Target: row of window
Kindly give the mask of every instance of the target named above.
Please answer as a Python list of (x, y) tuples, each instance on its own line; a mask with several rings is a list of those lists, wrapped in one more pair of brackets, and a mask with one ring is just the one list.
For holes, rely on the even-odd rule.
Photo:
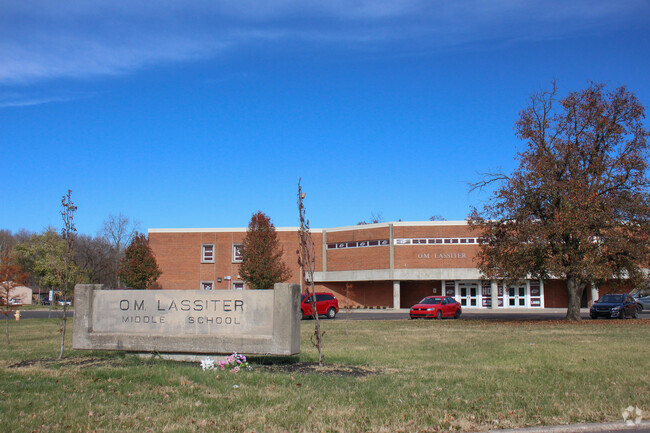
[[(434, 245), (457, 244), (479, 244), (479, 238), (404, 238), (394, 239), (394, 245)], [(327, 244), (327, 249), (340, 249), (382, 246), (386, 246), (391, 243), (387, 238), (380, 240), (371, 240), (350, 242), (330, 243)], [(215, 263), (215, 244), (202, 244), (202, 263)], [(241, 244), (232, 244), (232, 263), (238, 263), (242, 261)]]
[(402, 238), (394, 240), (395, 245), (412, 245), (435, 244), (479, 244), (479, 238), (473, 237), (464, 237), (462, 238)]
[[(462, 238), (404, 238), (394, 239), (394, 245), (420, 245), (433, 244), (437, 245), (454, 244), (479, 244), (479, 238), (473, 237), (464, 237)], [(386, 246), (391, 243), (388, 239), (381, 240), (371, 240), (351, 242), (327, 243), (327, 249), (336, 249), (353, 248), (379, 246)]]
[[(214, 281), (201, 281), (200, 286), (201, 290), (214, 290)], [(244, 282), (232, 282), (232, 289), (237, 290), (242, 290), (246, 287), (245, 286)]]
[(387, 239), (382, 240), (372, 240), (353, 242), (331, 243), (327, 243), (327, 249), (333, 249), (354, 248), (364, 247), (383, 246), (388, 246), (390, 241)]
[[(202, 244), (202, 248), (201, 259), (202, 263), (215, 263), (215, 244)], [(241, 244), (232, 244), (232, 262), (237, 263), (242, 262), (243, 257), (242, 256), (241, 248)]]

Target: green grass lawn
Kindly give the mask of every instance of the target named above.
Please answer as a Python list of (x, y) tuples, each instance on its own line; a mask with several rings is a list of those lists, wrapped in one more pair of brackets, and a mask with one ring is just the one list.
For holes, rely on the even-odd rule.
[(234, 374), (220, 371), (202, 371), (198, 363), (177, 363), (156, 359), (144, 360), (116, 352), (74, 351), (68, 347), (64, 361), (56, 362), (59, 345), (59, 320), (34, 319), (10, 322), (11, 345), (0, 342), (0, 426), (2, 431), (50, 432), (89, 431), (191, 432), (196, 431), (240, 432), (404, 432), (469, 431), (526, 426), (588, 422), (622, 421), (621, 410), (632, 404), (650, 414), (650, 376), (648, 372), (650, 320), (588, 321), (576, 324), (557, 322), (438, 321), (350, 321), (348, 337), (344, 320), (323, 321), (325, 369), (312, 368), (317, 356), (309, 341), (314, 322), (302, 321), (302, 354), (291, 358), (250, 358), (255, 369)]

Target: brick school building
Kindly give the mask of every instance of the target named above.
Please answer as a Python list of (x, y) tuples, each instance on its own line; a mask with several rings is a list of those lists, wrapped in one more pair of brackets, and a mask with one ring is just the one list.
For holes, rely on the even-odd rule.
[[(446, 295), (455, 297), (464, 307), (488, 308), (565, 308), (569, 304), (565, 282), (558, 280), (526, 280), (514, 285), (506, 285), (499, 281), (484, 280), (476, 267), (475, 258), (480, 247), (477, 232), (471, 230), (465, 221), (420, 222), (394, 222), (311, 230), (315, 248), (315, 269), (314, 280), (317, 291), (333, 292), (342, 306), (407, 308), (429, 295)], [(237, 272), (241, 262), (240, 246), (246, 234), (246, 228), (216, 228), (212, 229), (148, 229), (149, 241), (162, 273), (158, 281), (162, 289), (216, 290), (248, 288)], [(292, 272), (288, 282), (300, 284), (301, 280), (297, 257), (298, 228), (275, 228), (284, 251), (283, 259)], [(597, 294), (585, 289), (582, 302), (585, 307)]]

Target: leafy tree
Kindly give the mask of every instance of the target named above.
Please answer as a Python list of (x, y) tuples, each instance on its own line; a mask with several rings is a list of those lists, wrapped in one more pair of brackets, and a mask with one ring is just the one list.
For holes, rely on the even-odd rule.
[(0, 305), (3, 309), (0, 313), (5, 314), (5, 329), (6, 343), (10, 344), (9, 335), (9, 315), (10, 313), (9, 304), (11, 296), (11, 291), (13, 288), (23, 284), (27, 276), (22, 270), (20, 266), (8, 252), (3, 252), (0, 256)]
[(119, 278), (129, 287), (136, 289), (143, 290), (151, 287), (161, 274), (156, 261), (152, 250), (149, 245), (148, 240), (144, 234), (136, 233), (126, 250), (123, 258), (120, 263), (118, 274)]
[(489, 278), (502, 278), (513, 281), (531, 276), (535, 278), (560, 278), (566, 281), (569, 299), (567, 320), (579, 320), (580, 301), (584, 289), (592, 284), (617, 279), (637, 279), (642, 277), (641, 268), (647, 265), (650, 257), (650, 200), (647, 176), (647, 132), (643, 125), (644, 109), (635, 96), (623, 86), (608, 92), (603, 84), (592, 84), (587, 88), (558, 99), (556, 88), (533, 95), (529, 106), (522, 111), (516, 125), (516, 135), (527, 143), (525, 150), (518, 155), (519, 167), (510, 175), (492, 173), (473, 185), (474, 190), (496, 182), (497, 188), (481, 212), (474, 209), (469, 217), (470, 224), (482, 232), (484, 241), (479, 256), (479, 269)]
[(287, 280), (290, 276), (290, 271), (282, 259), (283, 250), (279, 242), (275, 228), (269, 217), (260, 211), (252, 215), (248, 228), (247, 233), (242, 245), (242, 262), (239, 269), (239, 273), (247, 284), (253, 289), (272, 289), (274, 284)]
[[(27, 241), (17, 244), (13, 249), (16, 259), (23, 269), (31, 275), (34, 283), (42, 287), (53, 290), (61, 290), (64, 284), (65, 265), (64, 258), (66, 246), (65, 241), (53, 228), (48, 228), (43, 233), (32, 235)], [(69, 270), (72, 282), (79, 282), (81, 279), (81, 274), (79, 269), (74, 263), (70, 263)]]

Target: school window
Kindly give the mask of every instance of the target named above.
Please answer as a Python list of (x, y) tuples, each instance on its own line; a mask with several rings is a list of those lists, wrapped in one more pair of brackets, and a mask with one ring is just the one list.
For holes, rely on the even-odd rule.
[(233, 282), (233, 289), (236, 290), (243, 290), (244, 288), (244, 282)]
[(243, 258), (242, 251), (242, 245), (240, 244), (233, 244), (233, 262), (238, 263), (238, 262), (242, 262)]
[(207, 263), (214, 263), (214, 253), (215, 245), (213, 244), (203, 244), (202, 247), (202, 262)]
[(205, 282), (201, 282), (201, 289), (204, 290), (213, 290), (214, 286), (214, 282), (212, 281), (203, 281)]

